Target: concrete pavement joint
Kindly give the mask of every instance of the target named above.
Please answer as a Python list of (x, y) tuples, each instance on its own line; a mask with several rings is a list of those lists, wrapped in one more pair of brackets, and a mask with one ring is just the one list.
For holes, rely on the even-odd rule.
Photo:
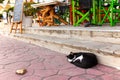
[(43, 80), (46, 78), (47, 78), (58, 75), (58, 72), (59, 70), (56, 72), (57, 73), (49, 76), (42, 77)]
[(29, 63), (26, 67), (25, 65), (26, 68), (30, 66), (31, 65), (29, 61), (17, 61), (12, 63), (6, 64), (4, 65), (4, 69), (10, 69), (6, 67), (9, 66), (13, 64), (24, 62)]

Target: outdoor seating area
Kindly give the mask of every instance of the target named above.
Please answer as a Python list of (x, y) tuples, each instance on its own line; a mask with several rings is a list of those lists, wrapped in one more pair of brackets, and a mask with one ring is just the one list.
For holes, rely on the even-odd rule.
[(37, 16), (39, 21), (39, 25), (42, 26), (52, 26), (57, 25), (54, 20), (55, 19), (59, 20), (60, 22), (65, 24), (66, 26), (68, 23), (68, 22), (61, 18), (60, 15), (56, 14), (55, 11), (55, 6), (57, 6), (61, 4), (61, 3), (57, 1), (53, 1), (55, 2), (45, 3), (34, 4), (31, 6), (35, 6), (40, 8), (40, 9)]
[(101, 25), (101, 27), (104, 23), (108, 23), (111, 25), (109, 26), (114, 26), (118, 23), (120, 22), (120, 14), (119, 16), (120, 8), (120, 1), (118, 0), (72, 0), (72, 4), (73, 16), (73, 24), (74, 26), (78, 26), (82, 23), (87, 23), (85, 22), (89, 23), (85, 26), (94, 25)]
[[(114, 26), (118, 23), (120, 22), (120, 14), (119, 16), (120, 8), (120, 1), (118, 0), (69, 0), (69, 5), (68, 3), (56, 1), (46, 2), (35, 4), (31, 5), (34, 7), (38, 7), (41, 8), (40, 12), (40, 16), (37, 17), (43, 16), (41, 17), (42, 19), (42, 26), (47, 26), (45, 25), (50, 26), (55, 25), (55, 23), (54, 19), (58, 19), (58, 20), (66, 25), (70, 24), (71, 25), (76, 26), (80, 26), (80, 25), (85, 23), (85, 26), (94, 25), (98, 26), (97, 25), (101, 26), (106, 23), (109, 23), (110, 26)], [(61, 18), (62, 14), (56, 14), (55, 10), (55, 6), (61, 6), (62, 3), (62, 5), (64, 4), (68, 6), (69, 7), (69, 11), (67, 12), (69, 12), (68, 16), (69, 14), (69, 22), (64, 19)], [(41, 26), (41, 23), (38, 24)], [(40, 18), (39, 19), (40, 21)]]
[[(120, 1), (118, 0), (49, 0), (44, 0), (39, 2), (35, 2), (31, 0), (30, 2), (24, 2), (23, 0), (23, 6), (21, 5), (23, 8), (23, 12), (25, 15), (26, 16), (33, 16), (33, 21), (34, 22), (38, 22), (39, 26), (60, 26), (62, 24), (67, 25), (80, 26), (81, 24), (85, 26), (93, 25), (98, 26), (102, 26), (102, 25), (107, 23), (111, 26), (116, 26), (118, 22), (119, 24), (120, 22)], [(6, 21), (8, 17), (8, 24), (9, 22), (9, 12), (12, 11), (13, 13), (13, 9), (11, 10), (10, 8), (12, 7), (8, 7), (7, 12), (8, 15), (6, 19)], [(26, 5), (30, 5), (30, 7), (25, 7)], [(38, 14), (37, 17), (34, 17), (35, 16), (37, 16), (34, 14)], [(39, 10), (37, 11), (34, 10), (38, 9), (39, 7)], [(8, 4), (9, 3), (6, 3), (6, 7)], [(2, 15), (4, 13), (3, 11)], [(67, 5), (67, 10), (66, 8)], [(5, 9), (4, 7), (3, 9)], [(33, 8), (35, 9), (32, 9)]]
[(41, 9), (40, 13), (42, 14), (41, 17), (43, 21), (43, 26), (47, 26), (45, 25), (50, 26), (51, 26), (55, 25), (54, 21), (54, 17), (55, 18), (59, 20), (63, 23), (67, 25), (69, 23), (67, 22), (61, 18), (60, 19), (59, 15), (56, 14), (54, 10), (54, 5), (48, 5), (50, 6), (46, 6)]

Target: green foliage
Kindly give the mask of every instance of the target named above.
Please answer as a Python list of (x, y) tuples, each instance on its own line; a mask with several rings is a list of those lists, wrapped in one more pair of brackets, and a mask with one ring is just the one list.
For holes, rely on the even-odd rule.
[(0, 0), (0, 3), (3, 3), (4, 0)]
[(5, 10), (3, 11), (9, 13), (9, 11), (12, 11), (13, 13), (14, 7), (12, 7), (7, 10)]
[(37, 9), (34, 8), (30, 5), (35, 3), (31, 2), (27, 2), (25, 3), (24, 4), (24, 8), (23, 13), (24, 11), (25, 16), (32, 16), (36, 13)]
[(67, 20), (67, 17), (68, 19), (70, 15), (68, 14), (70, 14), (69, 11), (69, 7), (67, 6), (60, 6), (63, 8), (60, 8), (59, 12), (58, 10), (58, 13), (61, 17), (62, 18), (65, 20)]
[(2, 14), (0, 14), (0, 19), (2, 19)]
[(14, 9), (14, 7), (12, 7), (8, 9), (8, 12), (11, 11), (15, 10)]

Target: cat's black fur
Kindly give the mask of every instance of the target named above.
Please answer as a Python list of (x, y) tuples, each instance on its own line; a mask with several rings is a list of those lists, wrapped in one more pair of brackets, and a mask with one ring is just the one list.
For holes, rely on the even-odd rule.
[[(67, 54), (68, 61), (73, 64), (78, 67), (85, 68), (85, 69), (93, 67), (97, 65), (98, 63), (98, 61), (96, 55), (92, 53), (84, 52), (74, 52), (76, 53), (71, 52), (68, 56)], [(80, 58), (82, 59), (78, 59), (78, 57)], [(71, 61), (69, 61), (69, 60), (70, 60)]]

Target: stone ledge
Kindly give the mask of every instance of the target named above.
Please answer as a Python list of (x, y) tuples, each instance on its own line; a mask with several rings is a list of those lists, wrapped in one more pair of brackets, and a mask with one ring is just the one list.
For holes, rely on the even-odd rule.
[(31, 41), (32, 42), (41, 41), (43, 42), (56, 44), (69, 47), (80, 50), (82, 50), (82, 49), (87, 51), (91, 51), (99, 53), (102, 53), (107, 55), (120, 56), (120, 53), (117, 51), (120, 51), (120, 45), (118, 44), (108, 43), (93, 41), (83, 40), (71, 38), (68, 38), (64, 39), (66, 38), (61, 38), (48, 36), (44, 36), (33, 34), (14, 34), (10, 36), (12, 36), (18, 38), (24, 39), (25, 41), (25, 39), (29, 41), (30, 39)]
[(54, 28), (53, 27), (51, 28), (25, 28), (24, 30), (25, 34), (33, 34), (40, 35), (49, 36), (61, 38), (73, 38), (87, 40), (97, 41), (102, 42), (106, 42), (120, 44), (120, 29), (119, 31), (113, 30), (107, 30), (109, 31), (105, 30), (100, 30), (102, 29), (98, 30), (100, 29), (96, 30), (98, 29), (93, 30), (95, 29), (81, 28), (69, 28), (71, 29), (63, 28), (64, 29), (60, 28), (56, 28), (58, 27)]

